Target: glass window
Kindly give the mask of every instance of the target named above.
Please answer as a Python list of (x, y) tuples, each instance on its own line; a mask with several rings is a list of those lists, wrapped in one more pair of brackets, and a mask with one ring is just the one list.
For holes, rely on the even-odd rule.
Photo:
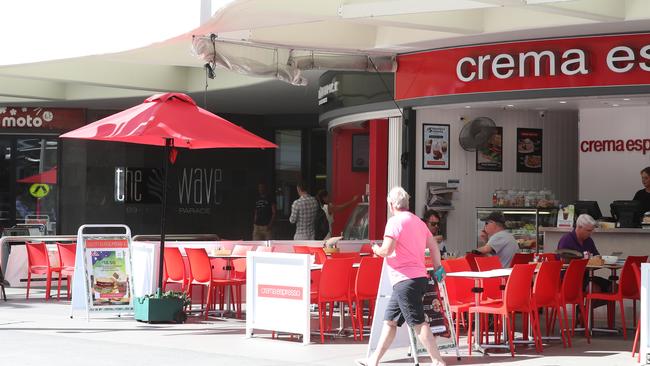
[(0, 176), (5, 177), (5, 179), (0, 179), (0, 225), (3, 229), (11, 226), (11, 218), (13, 206), (13, 202), (12, 185), (10, 179), (12, 171), (12, 141), (3, 139), (0, 142)]
[(290, 216), (291, 204), (297, 197), (295, 187), (301, 178), (301, 170), (302, 162), (301, 158), (302, 146), (302, 135), (301, 130), (277, 130), (275, 136), (275, 141), (278, 146), (275, 152), (275, 162), (276, 202), (278, 215), (282, 217)]

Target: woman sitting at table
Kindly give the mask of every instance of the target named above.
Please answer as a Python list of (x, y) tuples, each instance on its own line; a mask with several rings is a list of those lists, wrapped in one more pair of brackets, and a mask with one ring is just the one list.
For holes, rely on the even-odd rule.
[[(594, 240), (590, 237), (597, 224), (597, 223), (589, 214), (581, 214), (576, 221), (576, 226), (574, 230), (562, 236), (557, 246), (557, 250), (566, 249), (574, 250), (580, 253), (588, 252), (591, 256), (600, 255), (597, 249)], [(606, 279), (601, 277), (593, 276), (592, 281), (594, 285), (593, 290), (595, 292), (609, 292), (610, 286), (610, 282)], [(586, 272), (585, 275), (584, 288), (586, 289), (589, 280)]]

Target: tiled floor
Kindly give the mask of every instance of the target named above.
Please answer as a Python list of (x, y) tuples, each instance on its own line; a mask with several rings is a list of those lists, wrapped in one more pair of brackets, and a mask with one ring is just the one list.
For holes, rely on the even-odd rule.
[[(81, 365), (104, 366), (127, 365), (131, 366), (146, 365), (354, 365), (354, 360), (365, 356), (367, 343), (355, 342), (351, 339), (338, 339), (325, 344), (315, 343), (304, 347), (297, 339), (292, 340), (287, 336), (272, 340), (269, 333), (258, 333), (254, 339), (244, 339), (245, 321), (213, 319), (206, 321), (192, 316), (186, 324), (149, 324), (137, 322), (130, 317), (105, 316), (87, 321), (84, 317), (69, 319), (70, 306), (68, 301), (44, 301), (42, 293), (35, 292), (32, 299), (25, 301), (23, 289), (8, 289), (9, 302), (0, 302), (0, 343), (2, 347), (1, 365)], [(625, 342), (620, 336), (597, 336), (589, 346), (583, 337), (574, 337), (574, 347), (566, 350), (558, 341), (545, 345), (543, 354), (536, 354), (533, 347), (517, 347), (517, 356), (513, 359), (508, 353), (495, 353), (485, 356), (467, 357), (467, 347), (461, 347), (462, 360), (457, 362), (451, 350), (446, 357), (448, 364), (475, 365), (479, 364), (510, 365), (580, 365), (598, 366), (636, 365), (630, 354), (633, 332)], [(386, 365), (411, 365), (411, 359), (406, 357), (406, 347), (389, 351), (384, 360)]]

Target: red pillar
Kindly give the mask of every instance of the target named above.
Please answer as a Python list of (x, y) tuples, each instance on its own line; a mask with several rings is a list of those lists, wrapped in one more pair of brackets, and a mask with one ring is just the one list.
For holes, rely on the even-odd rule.
[(369, 239), (374, 240), (382, 240), (386, 222), (387, 202), (386, 203), (387, 189), (388, 155), (388, 119), (369, 120), (370, 133), (369, 138), (369, 177), (370, 196), (369, 200), (370, 204), (369, 221)]

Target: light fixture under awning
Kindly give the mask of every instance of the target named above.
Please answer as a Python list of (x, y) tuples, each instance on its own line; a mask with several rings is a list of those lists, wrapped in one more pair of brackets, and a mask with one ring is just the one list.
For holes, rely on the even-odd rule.
[(213, 34), (208, 36), (193, 36), (192, 50), (195, 55), (207, 63), (212, 68), (219, 68), (233, 71), (250, 76), (276, 78), (294, 85), (306, 85), (307, 81), (301, 72), (307, 70), (330, 70), (353, 71), (386, 72), (395, 72), (397, 67), (396, 59), (394, 54), (352, 52), (335, 50), (299, 49), (284, 45), (278, 45), (255, 43), (244, 41), (224, 40)]

